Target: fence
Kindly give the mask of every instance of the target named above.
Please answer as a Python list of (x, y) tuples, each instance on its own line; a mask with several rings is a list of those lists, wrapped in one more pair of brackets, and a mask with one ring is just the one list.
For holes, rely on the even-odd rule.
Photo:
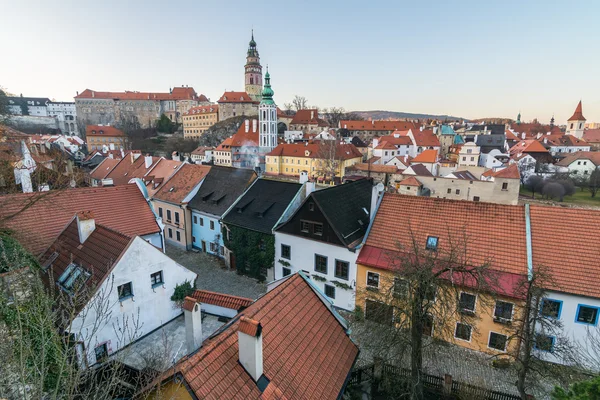
[[(435, 398), (458, 399), (511, 400), (521, 400), (520, 396), (492, 390), (453, 380), (451, 375), (446, 375), (443, 377), (423, 373), (421, 376), (423, 380), (423, 386), (426, 393), (426, 397)], [(348, 385), (349, 387), (358, 385), (364, 382), (374, 381), (374, 378), (378, 378), (382, 381), (387, 382), (393, 382), (395, 387), (403, 387), (408, 391), (410, 387), (411, 370), (388, 364), (382, 363), (380, 366), (373, 364), (356, 369), (352, 373)]]

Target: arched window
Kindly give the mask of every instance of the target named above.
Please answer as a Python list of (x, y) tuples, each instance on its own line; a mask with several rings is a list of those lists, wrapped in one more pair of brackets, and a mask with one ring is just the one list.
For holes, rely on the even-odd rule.
[(252, 77), (250, 77), (250, 84), (254, 84), (254, 78)]
[(263, 110), (263, 120), (266, 120), (266, 112), (267, 111)]

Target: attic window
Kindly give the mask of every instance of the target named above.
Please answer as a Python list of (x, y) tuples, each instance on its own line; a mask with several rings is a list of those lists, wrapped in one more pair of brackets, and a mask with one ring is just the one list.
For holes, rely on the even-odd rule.
[(427, 237), (426, 248), (427, 250), (431, 250), (436, 251), (438, 248), (438, 242), (439, 238), (434, 236), (429, 236)]
[(60, 276), (57, 282), (61, 287), (70, 292), (72, 292), (74, 286), (77, 280), (79, 280), (83, 283), (92, 275), (78, 265), (72, 263), (67, 266), (64, 272)]
[(173, 192), (174, 188), (175, 187), (171, 187), (169, 190), (169, 192)]

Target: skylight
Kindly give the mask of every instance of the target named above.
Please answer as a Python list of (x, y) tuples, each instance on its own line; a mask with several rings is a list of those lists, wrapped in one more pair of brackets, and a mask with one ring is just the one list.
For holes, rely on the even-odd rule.
[(58, 279), (58, 284), (66, 290), (71, 292), (77, 280), (79, 280), (83, 283), (90, 277), (90, 273), (86, 271), (80, 266), (74, 263), (70, 263), (65, 270)]
[(427, 237), (426, 248), (428, 250), (437, 250), (439, 238), (434, 236), (429, 236)]

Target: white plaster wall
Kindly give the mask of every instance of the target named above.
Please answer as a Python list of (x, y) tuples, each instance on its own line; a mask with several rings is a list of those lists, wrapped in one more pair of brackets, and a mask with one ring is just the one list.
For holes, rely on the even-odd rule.
[[(354, 310), (355, 304), (356, 270), (356, 261), (359, 251), (352, 252), (343, 247), (299, 237), (279, 232), (275, 232), (275, 280), (279, 279), (283, 277), (283, 265), (277, 261), (281, 259), (290, 263), (290, 268), (292, 273), (302, 270), (307, 271), (312, 281), (312, 275), (315, 274), (326, 278), (327, 282), (313, 280), (314, 284), (324, 293), (324, 285), (328, 284), (335, 287), (335, 299), (332, 299), (334, 306), (348, 310)], [(335, 262), (336, 258), (349, 263), (349, 275), (348, 280), (335, 277)], [(328, 262), (327, 275), (315, 272), (315, 254), (319, 254), (328, 258)], [(281, 244), (285, 244), (291, 246), (291, 259), (288, 260), (281, 257)], [(335, 280), (352, 286), (352, 290), (347, 290), (337, 287), (330, 282)]]
[(163, 243), (163, 239), (161, 233), (158, 232), (156, 233), (142, 236), (142, 238), (159, 249), (164, 250)]
[(237, 310), (232, 309), (219, 306), (210, 304), (202, 303), (201, 308), (202, 306), (202, 311), (206, 311), (205, 312), (213, 315), (226, 317), (228, 318), (232, 318), (238, 314)]
[[(94, 298), (89, 302), (86, 310), (82, 311), (72, 324), (71, 332), (78, 334), (80, 339), (85, 341), (89, 365), (96, 363), (94, 349), (97, 345), (108, 342), (109, 355), (131, 343), (131, 335), (119, 336), (115, 331), (127, 321), (130, 331), (133, 330), (133, 320), (139, 320), (139, 328), (135, 332), (135, 339), (147, 334), (181, 314), (181, 309), (170, 300), (176, 285), (188, 280), (193, 282), (197, 275), (174, 261), (140, 237), (136, 237), (127, 249), (122, 257), (114, 268), (111, 274), (103, 283)], [(132, 282), (133, 297), (119, 302), (117, 287), (128, 282)], [(108, 311), (102, 314), (105, 318), (97, 330), (93, 333), (94, 322), (97, 318), (94, 305), (102, 304), (108, 307)], [(150, 274), (163, 270), (164, 285), (152, 288)], [(104, 293), (105, 300), (99, 302), (100, 293)]]
[(571, 163), (568, 167), (568, 171), (571, 173), (575, 173), (578, 175), (590, 175), (596, 167), (589, 159), (584, 159), (582, 158)]

